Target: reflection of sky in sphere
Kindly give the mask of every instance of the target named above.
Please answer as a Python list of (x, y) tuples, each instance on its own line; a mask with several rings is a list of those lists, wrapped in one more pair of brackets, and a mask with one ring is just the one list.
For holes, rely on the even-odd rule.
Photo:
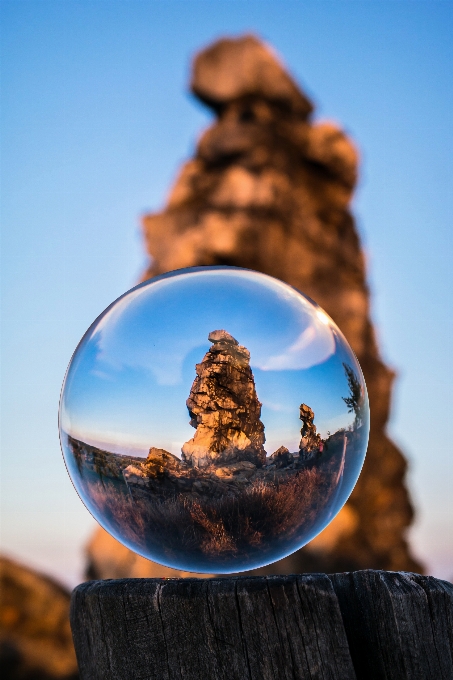
[(265, 427), (267, 453), (271, 453), (282, 444), (297, 452), (300, 436), (299, 406), (303, 401), (314, 410), (316, 425), (322, 436), (352, 423), (354, 414), (350, 414), (342, 398), (348, 396), (348, 385), (343, 366), (346, 361), (360, 375), (358, 364), (333, 322), (318, 308), (289, 286), (262, 274), (230, 268), (201, 269), (178, 276), (166, 276), (150, 285), (144, 284), (132, 290), (111, 306), (89, 330), (75, 354), (67, 376), (61, 412), (61, 424), (64, 430), (94, 444), (109, 444), (110, 450), (146, 453), (151, 445), (179, 454), (182, 444), (193, 436), (194, 430), (189, 424), (186, 403), (195, 374), (195, 364), (200, 362), (210, 346), (207, 336), (214, 329), (225, 329), (250, 351), (252, 368), (258, 396), (263, 405), (261, 419)]
[[(281, 281), (256, 272), (228, 267), (204, 268), (174, 272), (136, 287), (110, 306), (88, 330), (72, 358), (63, 389), (60, 413), (62, 447), (70, 475), (84, 503), (103, 526), (128, 547), (160, 563), (185, 570), (209, 573), (229, 573), (261, 566), (286, 556), (316, 536), (335, 516), (351, 492), (363, 463), (368, 433), (368, 407), (360, 367), (338, 328), (317, 305)], [(186, 404), (196, 373), (195, 369), (211, 346), (207, 335), (222, 328), (248, 349), (266, 437), (265, 448), (268, 455), (283, 446), (296, 455), (281, 452), (274, 458), (266, 457), (260, 448), (260, 459), (252, 446), (230, 448), (235, 436), (249, 435), (227, 425), (242, 407), (236, 364), (207, 362), (201, 384), (201, 395), (212, 390), (215, 403), (207, 403), (200, 397), (201, 416), (195, 436), (207, 442), (207, 456), (216, 455), (205, 468), (194, 459), (174, 461), (166, 452), (181, 456), (181, 447), (194, 437)], [(300, 403), (312, 408), (317, 435), (308, 419), (304, 424), (304, 438), (301, 443)], [(234, 403), (222, 412), (215, 399), (223, 400), (225, 393)], [(151, 446), (165, 451), (153, 451), (144, 463)], [(347, 398), (356, 412), (348, 413)]]

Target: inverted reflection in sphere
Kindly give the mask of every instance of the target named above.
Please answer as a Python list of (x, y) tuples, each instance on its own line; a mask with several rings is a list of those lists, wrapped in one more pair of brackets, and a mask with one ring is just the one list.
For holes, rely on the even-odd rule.
[(119, 298), (93, 323), (77, 347), (65, 377), (60, 406), (60, 436), (67, 469), (84, 504), (103, 527), (127, 547), (148, 558), (178, 570), (211, 573), (228, 573), (256, 568), (285, 557), (311, 540), (333, 519), (350, 495), (363, 463), (368, 439), (369, 415), (366, 388), (358, 361), (337, 326), (316, 304), (285, 283), (260, 273), (229, 267), (203, 267), (174, 272), (143, 283)]

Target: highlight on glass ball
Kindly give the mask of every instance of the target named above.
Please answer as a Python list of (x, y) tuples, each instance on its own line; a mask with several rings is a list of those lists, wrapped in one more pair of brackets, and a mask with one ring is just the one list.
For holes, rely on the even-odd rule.
[(330, 523), (349, 497), (362, 467), (368, 441), (369, 415), (366, 388), (358, 361), (337, 326), (318, 305), (290, 286), (265, 274), (232, 267), (202, 267), (172, 272), (136, 286), (107, 308), (89, 328), (72, 357), (64, 382), (60, 404), (60, 437), (65, 461), (74, 486), (87, 508), (103, 527), (127, 547), (149, 559), (180, 570), (204, 573), (232, 573), (257, 568), (285, 557), (309, 542)]

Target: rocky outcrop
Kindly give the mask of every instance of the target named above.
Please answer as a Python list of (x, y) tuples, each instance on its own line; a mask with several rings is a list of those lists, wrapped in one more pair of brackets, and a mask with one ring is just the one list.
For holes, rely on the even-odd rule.
[(281, 446), (270, 456), (270, 460), (277, 470), (278, 469), (286, 467), (294, 462), (294, 456), (285, 446)]
[(307, 456), (291, 453), (284, 447), (280, 447), (275, 453), (257, 465), (247, 459), (239, 459), (239, 456), (248, 454), (237, 451), (233, 462), (223, 462), (218, 458), (206, 465), (194, 466), (183, 461), (178, 461), (178, 465), (167, 467), (166, 462), (172, 454), (162, 451), (161, 463), (150, 468), (147, 462), (127, 466), (121, 473), (133, 500), (146, 499), (150, 504), (162, 499), (183, 495), (191, 501), (199, 497), (206, 499), (221, 499), (227, 497), (237, 497), (247, 488), (256, 483), (282, 483), (288, 481), (295, 471), (306, 468)]
[(227, 463), (237, 460), (248, 460), (257, 465), (261, 465), (267, 456), (263, 446), (265, 440), (263, 424), (260, 420), (261, 406), (256, 394), (255, 385), (250, 365), (250, 352), (225, 330), (217, 330), (210, 333), (208, 338), (213, 344), (201, 362), (196, 365), (196, 376), (187, 402), (190, 418), (190, 423), (196, 430), (194, 437), (182, 446), (182, 459), (194, 467), (203, 467), (213, 464)]
[(233, 101), (245, 98), (256, 97), (274, 103), (284, 109), (298, 113), (302, 117), (306, 117), (314, 108), (279, 62), (274, 53), (253, 35), (248, 35), (241, 39), (224, 39), (217, 42), (200, 54), (194, 61), (191, 88), (198, 98), (219, 112), (219, 113)]
[[(150, 505), (168, 498), (183, 495), (192, 499), (202, 495), (205, 499), (220, 499), (226, 496), (237, 496), (248, 486), (256, 482), (264, 483), (285, 482), (293, 472), (306, 467), (306, 457), (296, 452), (291, 454), (284, 446), (267, 458), (261, 448), (258, 457), (255, 450), (248, 448), (241, 449), (233, 447), (229, 448), (230, 458), (222, 455), (204, 459), (204, 465), (194, 465), (192, 460), (182, 460), (162, 449), (151, 447), (147, 459), (133, 458), (119, 454), (101, 450), (69, 436), (68, 445), (74, 456), (77, 454), (80, 478), (89, 484), (88, 474), (105, 488), (108, 482), (124, 482), (129, 495), (135, 500), (145, 499)], [(234, 430), (231, 437), (237, 436)], [(250, 460), (254, 455), (256, 462)]]
[(422, 568), (411, 555), (405, 535), (414, 515), (405, 484), (407, 462), (386, 433), (394, 373), (382, 363), (370, 317), (369, 297), (363, 253), (349, 206), (357, 178), (358, 154), (354, 143), (335, 123), (312, 121), (313, 106), (269, 47), (251, 35), (235, 39), (222, 39), (195, 56), (191, 90), (215, 112), (215, 122), (200, 136), (195, 155), (182, 168), (163, 212), (145, 216), (143, 224), (151, 264), (144, 278), (187, 266), (224, 264), (251, 268), (278, 277), (315, 299), (339, 325), (361, 363), (368, 389), (371, 413), (370, 443), (364, 468), (349, 502), (324, 532), (301, 551), (263, 570), (259, 573), (287, 573), (305, 571), (339, 571), (369, 568), (418, 571)]
[[(222, 264), (248, 267), (282, 279), (316, 300), (339, 325), (361, 363), (369, 392), (371, 415), (371, 433), (367, 459), (358, 483), (344, 512), (347, 522), (339, 517), (331, 527), (328, 548), (310, 544), (291, 564), (292, 569), (317, 568), (327, 570), (371, 568), (421, 570), (411, 555), (404, 535), (414, 515), (405, 484), (406, 460), (386, 434), (394, 373), (381, 361), (369, 312), (369, 297), (363, 253), (349, 205), (357, 178), (358, 155), (355, 145), (335, 123), (311, 121), (313, 107), (270, 48), (251, 35), (235, 39), (220, 40), (195, 57), (191, 90), (214, 110), (217, 119), (199, 140), (195, 156), (185, 164), (169, 196), (167, 208), (161, 213), (145, 216), (143, 224), (152, 263), (144, 278), (184, 266)], [(338, 541), (333, 542), (336, 525)]]
[(322, 444), (320, 435), (316, 432), (317, 428), (314, 424), (314, 412), (310, 407), (303, 403), (300, 406), (300, 418), (302, 421), (303, 425), (301, 429), (301, 438), (299, 446), (299, 451), (301, 456), (306, 459), (313, 457), (313, 455), (321, 449), (322, 451)]
[(90, 539), (86, 547), (86, 557), (87, 561), (86, 576), (89, 580), (101, 579), (132, 578), (182, 578), (186, 577), (209, 578), (214, 574), (200, 574), (173, 569), (153, 562), (133, 552), (117, 541), (100, 526)]
[(38, 573), (5, 557), (0, 557), (0, 661), (3, 680), (77, 680), (78, 674), (69, 621), (69, 593), (53, 580)]

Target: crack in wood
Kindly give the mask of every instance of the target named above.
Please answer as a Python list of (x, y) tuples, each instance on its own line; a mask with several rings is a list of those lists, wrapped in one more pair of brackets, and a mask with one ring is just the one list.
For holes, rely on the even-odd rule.
[(453, 680), (453, 585), (433, 578), (406, 573), (366, 571), (330, 575), (314, 574), (283, 576), (198, 579), (125, 579), (84, 583), (77, 587), (72, 596), (71, 621), (81, 680)]

